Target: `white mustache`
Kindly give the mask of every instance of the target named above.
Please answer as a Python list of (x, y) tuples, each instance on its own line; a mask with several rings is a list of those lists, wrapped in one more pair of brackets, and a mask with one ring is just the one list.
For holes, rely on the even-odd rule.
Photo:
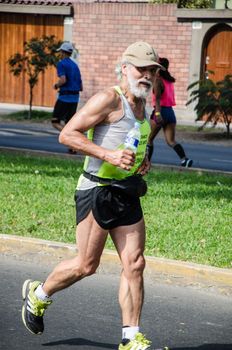
[(149, 87), (152, 87), (152, 83), (151, 82), (147, 80), (142, 79), (137, 81), (139, 83), (137, 84), (142, 83), (149, 85)]

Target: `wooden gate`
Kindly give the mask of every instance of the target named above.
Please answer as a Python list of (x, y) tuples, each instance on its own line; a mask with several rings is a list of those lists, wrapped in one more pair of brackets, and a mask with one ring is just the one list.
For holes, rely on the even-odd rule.
[[(40, 37), (44, 35), (55, 35), (57, 39), (62, 40), (63, 38), (63, 16), (45, 15), (17, 14), (7, 13), (0, 13), (0, 87), (0, 102), (19, 104), (29, 104), (29, 85), (27, 81), (27, 76), (24, 74), (19, 77), (14, 77), (12, 73), (10, 73), (7, 61), (9, 57), (17, 52), (22, 53), (23, 51), (23, 43), (28, 40), (34, 37)], [(56, 80), (56, 71), (55, 67), (49, 67), (42, 76), (41, 74), (38, 84), (33, 91), (34, 95), (33, 100), (33, 106), (53, 106), (56, 98), (56, 93), (53, 89), (53, 85)]]
[[(224, 76), (228, 74), (232, 74), (232, 28), (226, 25), (220, 25), (215, 28), (209, 33), (208, 40), (208, 46), (206, 43), (206, 46), (204, 58), (205, 62), (204, 71), (205, 75), (210, 77), (214, 81), (223, 80)], [(209, 71), (214, 71), (214, 75), (207, 72)]]

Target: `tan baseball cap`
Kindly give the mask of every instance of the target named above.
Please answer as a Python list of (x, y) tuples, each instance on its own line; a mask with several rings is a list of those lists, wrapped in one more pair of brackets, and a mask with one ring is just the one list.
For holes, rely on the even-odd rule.
[(140, 41), (134, 43), (127, 47), (125, 51), (122, 56), (122, 61), (128, 62), (137, 67), (144, 67), (151, 66), (156, 65), (154, 66), (159, 66), (160, 68), (165, 70), (165, 68), (158, 63), (159, 58), (158, 55), (152, 46), (146, 42)]

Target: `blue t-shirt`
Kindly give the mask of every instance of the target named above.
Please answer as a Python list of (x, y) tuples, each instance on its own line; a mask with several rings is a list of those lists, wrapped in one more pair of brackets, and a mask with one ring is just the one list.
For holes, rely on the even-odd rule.
[(66, 83), (60, 87), (60, 93), (58, 99), (64, 102), (78, 102), (79, 100), (79, 94), (75, 93), (76, 94), (68, 94), (62, 95), (62, 92), (68, 92), (66, 91), (75, 92), (80, 91), (80, 90), (82, 86), (81, 74), (78, 65), (71, 59), (67, 57), (58, 62), (57, 69), (57, 73), (58, 77), (65, 76), (66, 78)]

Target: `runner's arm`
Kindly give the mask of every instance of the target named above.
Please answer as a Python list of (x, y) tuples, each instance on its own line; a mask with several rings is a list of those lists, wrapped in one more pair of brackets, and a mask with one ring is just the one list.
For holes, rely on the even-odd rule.
[(59, 142), (86, 155), (92, 156), (108, 162), (112, 164), (128, 170), (133, 166), (135, 159), (134, 153), (130, 150), (109, 150), (95, 144), (86, 137), (85, 133), (96, 125), (105, 121), (109, 114), (118, 108), (118, 96), (112, 88), (108, 90), (97, 94), (92, 97), (81, 110), (77, 112), (65, 126), (61, 132), (59, 138)]

